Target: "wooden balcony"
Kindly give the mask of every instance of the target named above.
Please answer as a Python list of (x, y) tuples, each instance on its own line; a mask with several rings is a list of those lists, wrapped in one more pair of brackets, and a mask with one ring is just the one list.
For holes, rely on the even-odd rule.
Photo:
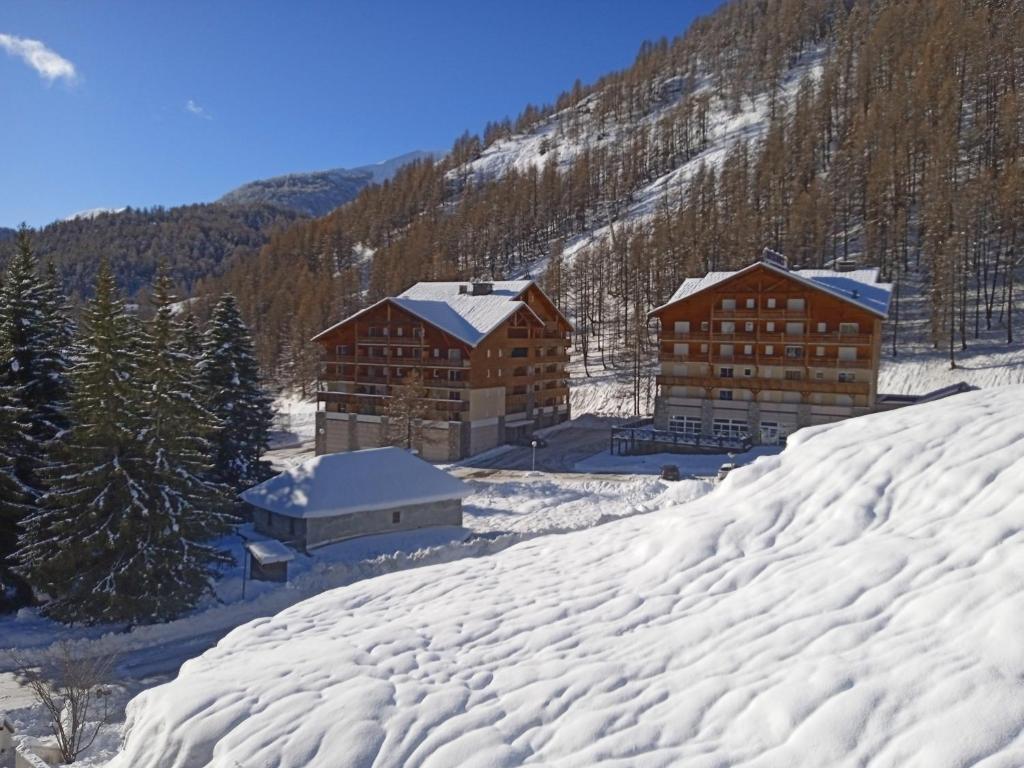
[(401, 355), (381, 356), (365, 354), (340, 356), (336, 355), (323, 356), (320, 362), (324, 365), (351, 364), (402, 367), (433, 368), (470, 368), (470, 360), (466, 358), (454, 361), (446, 358), (436, 358), (428, 356)]
[(658, 375), (656, 384), (670, 386), (684, 386), (708, 389), (720, 388), (729, 389), (746, 389), (756, 391), (791, 391), (805, 393), (819, 392), (858, 395), (869, 395), (869, 382), (849, 382), (827, 381), (806, 378), (795, 379), (751, 377), (676, 376)]
[[(388, 395), (324, 391), (318, 391), (317, 396), (319, 402), (339, 404), (348, 412), (373, 415), (373, 411), (377, 411), (379, 415), (386, 414)], [(448, 414), (457, 414), (468, 410), (469, 405), (468, 401), (437, 398), (422, 398), (429, 412)]]

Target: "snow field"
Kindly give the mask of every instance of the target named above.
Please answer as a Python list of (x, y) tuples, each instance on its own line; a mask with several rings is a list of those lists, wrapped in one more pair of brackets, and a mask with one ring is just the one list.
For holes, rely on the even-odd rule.
[(185, 768), (204, 766), (509, 766), (518, 764), (656, 766), (1014, 766), (1024, 763), (1024, 562), (1020, 556), (1024, 524), (1024, 386), (959, 395), (945, 401), (799, 432), (783, 453), (734, 472), (712, 493), (694, 502), (567, 535), (532, 539), (494, 556), (388, 575), (335, 590), (235, 630), (214, 649), (185, 665), (176, 681), (141, 694), (129, 707), (125, 749), (110, 766)]

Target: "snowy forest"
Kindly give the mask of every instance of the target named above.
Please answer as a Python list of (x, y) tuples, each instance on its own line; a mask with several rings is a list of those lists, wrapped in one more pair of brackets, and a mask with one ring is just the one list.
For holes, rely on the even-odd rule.
[[(577, 360), (638, 368), (652, 353), (646, 313), (669, 296), (685, 276), (746, 265), (767, 245), (802, 267), (819, 267), (844, 261), (881, 268), (881, 279), (898, 284), (887, 346), (896, 354), (901, 348), (900, 285), (910, 281), (927, 296), (930, 343), (953, 358), (985, 329), (1000, 329), (1008, 343), (1014, 339), (1012, 312), (1024, 205), (1021, 80), (1024, 70), (1024, 9), (1010, 0), (768, 0), (728, 3), (675, 39), (644, 44), (632, 66), (589, 85), (577, 83), (549, 106), (528, 106), (516, 119), (493, 122), (479, 135), (463, 134), (442, 161), (417, 163), (324, 218), (299, 223), (275, 235), (255, 259), (237, 260), (224, 276), (204, 281), (202, 290), (211, 295), (230, 289), (252, 323), (257, 355), (265, 371), (283, 382), (303, 385), (314, 378), (317, 355), (307, 342), (318, 330), (370, 302), (424, 279), (536, 277), (575, 322)], [(746, 126), (725, 138), (715, 130), (732, 120)], [(537, 150), (525, 159), (513, 152), (531, 141)]]
[(100, 262), (92, 294), (74, 322), (52, 262), (41, 268), (27, 229), (20, 230), (0, 290), (0, 611), (40, 600), (44, 614), (68, 623), (124, 622), (143, 623), (173, 618), (193, 606), (209, 591), (212, 578), (232, 560), (218, 541), (231, 532), (240, 507), (235, 494), (269, 476), (261, 459), (272, 420), (271, 402), (261, 387), (250, 337), (233, 296), (221, 296), (203, 330), (192, 316), (178, 313), (166, 268), (159, 268), (152, 289), (153, 317), (144, 321), (125, 308), (108, 263)]

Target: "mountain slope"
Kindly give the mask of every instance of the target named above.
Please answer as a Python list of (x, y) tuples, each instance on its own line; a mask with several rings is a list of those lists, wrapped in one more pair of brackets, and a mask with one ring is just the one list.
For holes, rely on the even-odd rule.
[[(32, 245), (44, 263), (52, 259), (60, 271), (68, 293), (81, 297), (90, 295), (100, 258), (107, 258), (122, 290), (131, 297), (150, 286), (159, 262), (164, 262), (182, 291), (189, 294), (199, 282), (221, 273), (234, 258), (253, 254), (268, 241), (273, 232), (295, 222), (299, 217), (297, 213), (265, 205), (237, 206), (206, 204), (171, 208), (131, 209), (55, 222), (32, 233)], [(0, 242), (0, 269), (13, 252), (14, 242)]]
[(111, 767), (351, 766), (543, 765), (715, 766), (1007, 766), (1024, 764), (1024, 576), (1020, 556), (1024, 541), (1024, 389), (1012, 386), (799, 432), (784, 452), (734, 472), (715, 492), (693, 503), (559, 537), (537, 539), (488, 558), (391, 574), (327, 593), (235, 631), (205, 655), (184, 665), (176, 682), (145, 692), (130, 705), (125, 748)]
[(243, 205), (261, 204), (277, 206), (311, 216), (321, 216), (355, 198), (363, 188), (372, 183), (382, 183), (392, 178), (400, 168), (412, 162), (441, 154), (436, 152), (414, 151), (379, 163), (349, 169), (339, 168), (316, 172), (288, 174), (245, 184), (225, 194), (217, 201), (224, 204)]
[[(835, 3), (828, 0), (735, 1), (726, 4), (676, 38), (643, 45), (633, 66), (586, 86), (578, 84), (549, 107), (527, 107), (517, 120), (489, 124), (481, 136), (462, 135), (444, 160), (418, 173), (398, 174), (388, 189), (367, 188), (351, 203), (268, 244), (256, 274), (239, 269), (225, 275), (225, 283), (250, 298), (245, 309), (289, 318), (305, 303), (301, 293), (278, 291), (280, 284), (292, 285), (299, 260), (308, 286), (332, 283), (319, 313), (337, 319), (418, 280), (539, 277), (565, 313), (576, 320), (575, 352), (586, 368), (649, 372), (655, 346), (644, 317), (688, 276), (745, 266), (768, 245), (799, 265), (821, 267), (841, 259), (880, 268), (884, 280), (913, 288), (897, 292), (890, 325), (900, 354), (928, 349), (981, 346), (1012, 338), (1021, 276), (1019, 254), (1024, 248), (1024, 128), (1019, 83), (1024, 82), (1024, 14), (1005, 12), (1004, 2), (881, 0), (870, 3)], [(276, 322), (260, 329), (262, 362), (267, 369), (296, 368), (305, 352), (293, 343), (303, 334)], [(356, 282), (346, 265), (354, 248), (373, 253), (368, 283)]]

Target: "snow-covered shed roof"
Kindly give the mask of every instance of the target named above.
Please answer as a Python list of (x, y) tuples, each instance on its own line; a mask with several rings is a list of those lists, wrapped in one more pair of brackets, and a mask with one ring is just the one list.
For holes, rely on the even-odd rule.
[(517, 310), (525, 309), (536, 316), (526, 303), (518, 298), (534, 283), (529, 280), (489, 282), (492, 287), (488, 293), (476, 294), (471, 291), (472, 282), (418, 282), (398, 296), (384, 299), (336, 324), (316, 336), (314, 341), (384, 302), (390, 302), (422, 320), (471, 346), (477, 345)]
[(281, 542), (275, 539), (268, 539), (264, 540), (250, 541), (245, 544), (246, 548), (261, 565), (265, 565), (289, 562), (294, 559), (295, 555), (293, 551)]
[(462, 498), (471, 492), (466, 484), (405, 450), (393, 446), (342, 453), (326, 454), (305, 461), (240, 494), (242, 499), (252, 505), (284, 516), (296, 518), (319, 518)]
[(841, 272), (821, 269), (787, 270), (766, 262), (759, 261), (739, 271), (711, 272), (700, 278), (686, 278), (668, 302), (652, 311), (656, 312), (680, 300), (702, 292), (727, 279), (762, 266), (779, 274), (789, 276), (807, 285), (818, 288), (882, 317), (887, 317), (892, 291), (892, 284), (878, 283), (879, 269), (872, 268)]

